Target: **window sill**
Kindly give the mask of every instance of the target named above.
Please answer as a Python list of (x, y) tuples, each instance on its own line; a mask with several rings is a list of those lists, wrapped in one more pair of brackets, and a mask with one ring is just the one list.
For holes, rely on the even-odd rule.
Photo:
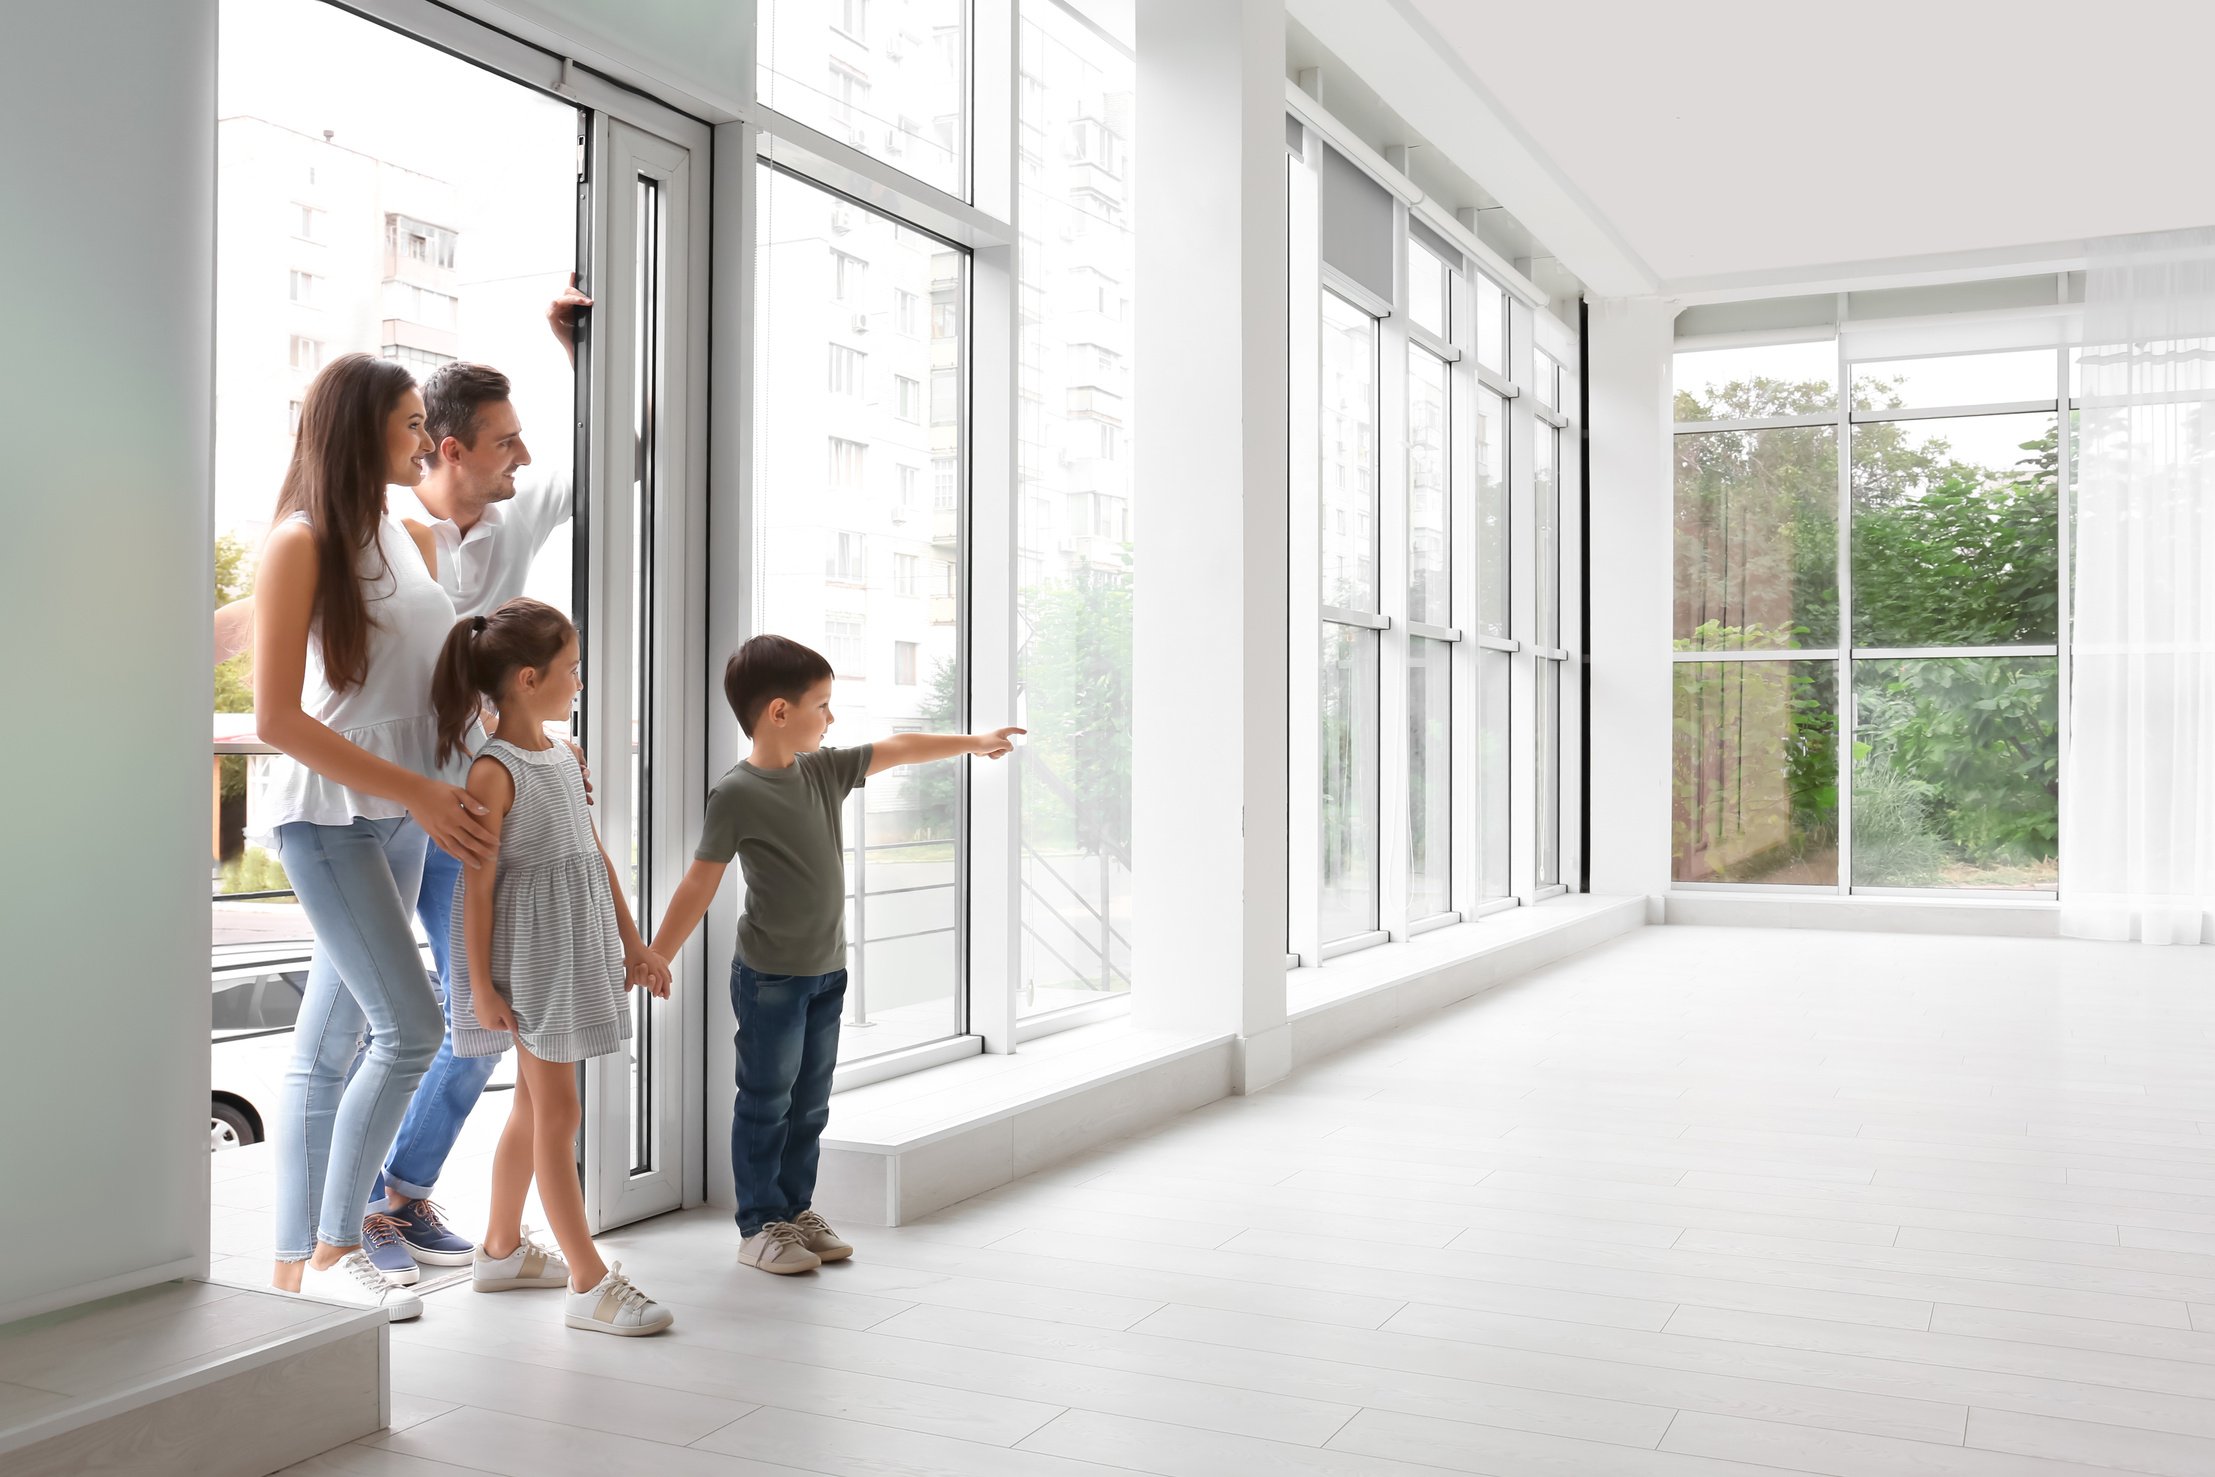
[(833, 1094), (831, 1122), (823, 1140), (825, 1147), (881, 1154), (902, 1152), (1227, 1043), (1228, 1037), (1139, 1029), (1127, 1017), (1064, 1030), (1037, 1039), (1013, 1054), (981, 1054)]
[(1528, 905), (1503, 910), (1420, 934), (1403, 942), (1379, 945), (1314, 966), (1287, 971), (1287, 1016), (1290, 1022), (1370, 994), (1391, 990), (1443, 970), (1479, 961), (1585, 923), (1637, 900), (1591, 895), (1560, 895)]

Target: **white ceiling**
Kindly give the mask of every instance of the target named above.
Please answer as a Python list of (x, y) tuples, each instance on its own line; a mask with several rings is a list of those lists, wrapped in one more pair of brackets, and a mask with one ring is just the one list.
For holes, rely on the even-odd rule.
[(1667, 288), (1837, 265), (1917, 259), (2215, 222), (2214, 5), (2207, 0), (2118, 0), (2099, 8), (2074, 0), (1875, 0), (1818, 6), (1799, 0), (1588, 0), (1575, 8), (1484, 0), (1398, 0), (1434, 28), (1532, 146)]

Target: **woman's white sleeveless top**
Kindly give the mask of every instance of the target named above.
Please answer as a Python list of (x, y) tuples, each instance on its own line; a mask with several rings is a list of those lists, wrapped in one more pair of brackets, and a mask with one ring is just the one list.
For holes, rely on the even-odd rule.
[[(436, 722), (430, 697), (437, 656), (457, 620), (452, 599), (433, 576), (406, 529), (388, 514), (380, 518), (375, 541), (361, 553), (359, 569), (370, 618), (367, 674), (358, 686), (334, 692), (324, 671), (320, 633), (311, 630), (303, 678), (301, 709), (362, 749), (415, 772), (460, 783), (471, 761), (465, 752), (443, 767), (436, 764)], [(343, 827), (357, 818), (382, 819), (406, 815), (405, 807), (389, 799), (349, 789), (282, 754), (250, 763), (248, 836), (266, 845), (278, 827), (291, 821)], [(308, 522), (304, 513), (294, 513), (286, 522)]]

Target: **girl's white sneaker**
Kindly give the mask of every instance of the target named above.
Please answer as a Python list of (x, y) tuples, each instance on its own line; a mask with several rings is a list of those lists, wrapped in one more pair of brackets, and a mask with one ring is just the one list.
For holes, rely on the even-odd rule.
[(472, 1287), (477, 1293), (519, 1289), (567, 1287), (570, 1281), (570, 1268), (558, 1254), (535, 1242), (530, 1227), (524, 1226), (518, 1247), (505, 1258), (490, 1258), (480, 1245), (475, 1251), (472, 1263)]
[(568, 1293), (565, 1321), (569, 1327), (623, 1336), (643, 1336), (660, 1333), (673, 1323), (673, 1312), (650, 1300), (621, 1274), (621, 1263), (611, 1263), (607, 1274), (597, 1286), (587, 1291)]
[(389, 1282), (362, 1251), (356, 1248), (329, 1267), (319, 1270), (310, 1265), (304, 1268), (300, 1294), (325, 1301), (382, 1310), (391, 1322), (404, 1321), (418, 1317), (423, 1307), (421, 1297)]

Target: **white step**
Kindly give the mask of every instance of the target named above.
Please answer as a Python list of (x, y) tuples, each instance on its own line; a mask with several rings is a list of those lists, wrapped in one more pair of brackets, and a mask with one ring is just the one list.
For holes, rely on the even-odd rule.
[(381, 1315), (257, 1289), (190, 1281), (167, 1283), (0, 1328), (0, 1471), (19, 1477), (83, 1473), (258, 1477), (376, 1431), (385, 1425), (388, 1383), (386, 1323)]

